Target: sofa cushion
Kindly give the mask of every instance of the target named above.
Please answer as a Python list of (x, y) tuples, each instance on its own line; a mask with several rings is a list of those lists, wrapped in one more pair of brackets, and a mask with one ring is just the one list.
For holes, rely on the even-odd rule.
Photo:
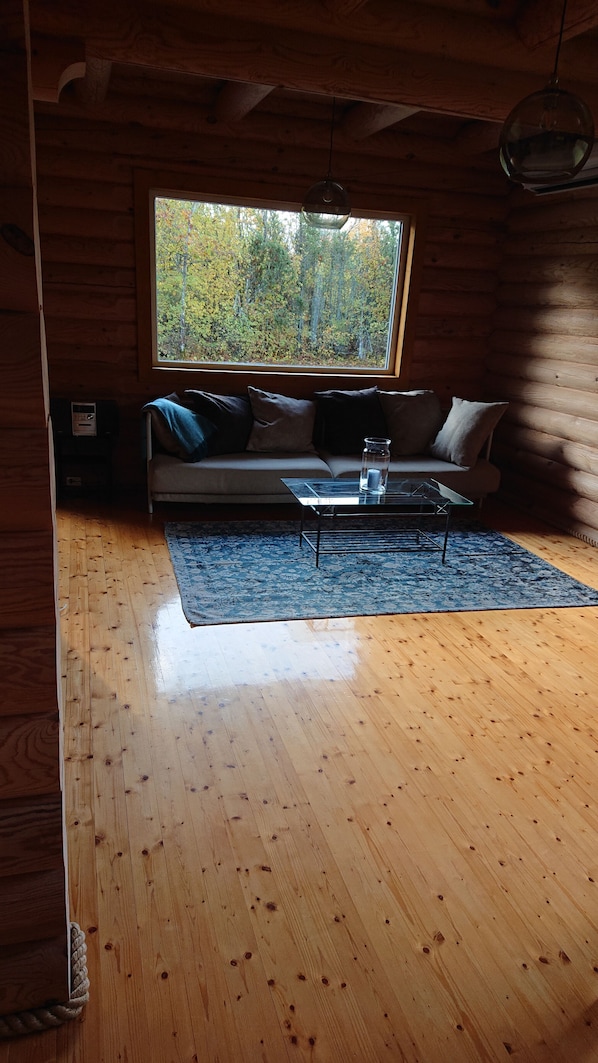
[(429, 448), (432, 455), (466, 468), (472, 467), (477, 461), (483, 446), (507, 408), (509, 402), (473, 402), (453, 396), (451, 408), (445, 422)]
[(391, 440), (391, 458), (404, 456), (424, 453), (440, 428), (443, 419), (439, 398), (432, 390), (417, 390), (408, 392), (393, 392), (379, 391), (379, 398), (386, 421), (387, 433)]
[(150, 413), (153, 434), (159, 445), (168, 453), (188, 462), (197, 462), (208, 454), (208, 443), (216, 428), (210, 420), (179, 403), (175, 394), (171, 397), (162, 397), (145, 404), (142, 411)]
[[(498, 490), (500, 482), (500, 473), (498, 468), (485, 459), (480, 458), (472, 468), (464, 468), (450, 462), (433, 457), (429, 454), (413, 455), (391, 460), (389, 468), (389, 484), (405, 478), (436, 480), (469, 499), (475, 499)], [(324, 455), (333, 478), (343, 480), (355, 480), (359, 478), (362, 461), (355, 455), (329, 455)]]
[(317, 404), (315, 436), (316, 445), (333, 454), (361, 453), (365, 436), (386, 436), (386, 424), (377, 387), (356, 390), (338, 390), (334, 389), (315, 393)]
[(250, 451), (265, 452), (283, 451), (288, 452), (315, 452), (313, 437), (315, 414), (315, 403), (310, 400), (298, 399), (267, 392), (249, 385), (248, 394), (253, 416), (253, 425), (246, 449)]
[(288, 488), (282, 483), (282, 478), (315, 479), (330, 479), (332, 474), (324, 461), (315, 453), (261, 453), (245, 451), (241, 453), (211, 456), (196, 464), (182, 463), (170, 455), (160, 454), (155, 456), (150, 466), (150, 482), (153, 495), (174, 500), (178, 497), (206, 501), (249, 501), (261, 499), (293, 504), (294, 499)]
[(220, 395), (187, 388), (184, 392), (184, 400), (191, 408), (211, 421), (215, 427), (215, 431), (208, 442), (208, 454), (213, 455), (239, 452), (245, 450), (253, 424), (253, 417), (248, 396)]

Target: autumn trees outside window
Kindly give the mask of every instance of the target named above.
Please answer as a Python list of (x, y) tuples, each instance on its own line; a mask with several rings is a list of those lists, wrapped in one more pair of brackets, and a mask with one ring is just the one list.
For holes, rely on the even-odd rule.
[(399, 290), (403, 283), (409, 218), (354, 218), (343, 231), (323, 231), (310, 227), (298, 212), (231, 203), (227, 204), (155, 194), (154, 199), (155, 295), (154, 366), (219, 367), (263, 367), (301, 371), (310, 370), (395, 371)]

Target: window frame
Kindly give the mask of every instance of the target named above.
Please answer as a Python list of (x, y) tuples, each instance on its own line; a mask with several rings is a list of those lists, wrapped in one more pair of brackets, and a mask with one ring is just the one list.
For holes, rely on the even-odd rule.
[(312, 378), (317, 381), (324, 377), (339, 379), (352, 378), (357, 381), (392, 380), (399, 385), (408, 378), (414, 330), (416, 296), (421, 282), (421, 235), (426, 217), (425, 199), (401, 196), (401, 209), (391, 201), (398, 198), (397, 192), (384, 198), (386, 205), (382, 205), (380, 195), (352, 196), (354, 213), (360, 217), (404, 221), (397, 287), (393, 294), (394, 316), (391, 335), (389, 364), (388, 368), (355, 367), (260, 365), (225, 363), (186, 364), (157, 362), (156, 314), (155, 227), (154, 198), (163, 197), (293, 211), (300, 209), (300, 200), (276, 196), (272, 187), (266, 195), (260, 182), (259, 190), (251, 188), (251, 182), (243, 182), (246, 190), (239, 190), (240, 181), (214, 182), (218, 187), (210, 187), (211, 182), (190, 179), (188, 174), (141, 171), (135, 172), (135, 222), (138, 316), (138, 363), (140, 379), (156, 383), (162, 374), (168, 374), (168, 386), (176, 387), (179, 379), (190, 387), (189, 375), (216, 375), (230, 379), (260, 377)]

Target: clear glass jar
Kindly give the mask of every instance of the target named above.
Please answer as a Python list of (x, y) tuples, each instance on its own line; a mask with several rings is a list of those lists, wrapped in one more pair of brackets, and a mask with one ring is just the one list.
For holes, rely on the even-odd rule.
[(390, 439), (379, 437), (365, 437), (362, 458), (362, 464), (359, 487), (361, 491), (365, 491), (369, 493), (382, 494), (386, 489), (390, 459)]

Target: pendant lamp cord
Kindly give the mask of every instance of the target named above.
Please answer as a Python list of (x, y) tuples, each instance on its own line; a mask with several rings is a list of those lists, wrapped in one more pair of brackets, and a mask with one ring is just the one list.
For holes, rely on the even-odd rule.
[(328, 169), (327, 180), (331, 180), (331, 169), (333, 145), (334, 126), (335, 116), (335, 111), (336, 99), (337, 98), (333, 97), (332, 106), (332, 112), (330, 133), (329, 154)]
[(560, 28), (555, 59), (554, 68), (551, 81), (558, 82), (558, 66), (561, 46), (563, 37), (567, 4), (567, 0), (564, 0), (563, 5)]

